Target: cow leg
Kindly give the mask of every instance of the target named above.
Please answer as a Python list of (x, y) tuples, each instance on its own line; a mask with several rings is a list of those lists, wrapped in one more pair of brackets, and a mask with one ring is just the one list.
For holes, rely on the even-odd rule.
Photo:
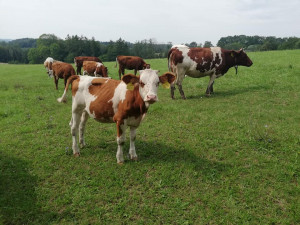
[(182, 88), (182, 82), (184, 78), (184, 74), (183, 76), (178, 76), (176, 84), (177, 84), (180, 94), (182, 98), (182, 99), (186, 99), (184, 92)]
[(175, 89), (175, 85), (173, 84), (171, 84), (171, 98), (174, 99), (175, 99), (174, 94)]
[(134, 69), (134, 75), (138, 74), (137, 73), (137, 69)]
[(117, 141), (118, 147), (116, 156), (118, 165), (119, 164), (123, 164), (124, 160), (123, 153), (123, 148), (125, 141), (125, 134), (126, 126), (119, 121), (117, 121)]
[(55, 75), (54, 77), (54, 81), (56, 88), (57, 91), (58, 89), (58, 77), (57, 79)]
[(80, 153), (77, 141), (78, 128), (79, 128), (80, 121), (82, 114), (82, 110), (74, 110), (74, 107), (71, 108), (73, 108), (72, 117), (71, 136), (72, 134), (72, 147), (74, 156), (76, 157), (80, 155)]
[(210, 76), (210, 80), (206, 91), (206, 95), (208, 98), (211, 94), (211, 88), (213, 84), (215, 79), (216, 79), (216, 75), (214, 74)]
[(136, 131), (137, 127), (136, 127), (131, 126), (130, 129), (130, 142), (129, 157), (132, 160), (137, 160), (137, 156), (135, 148)]
[(119, 78), (121, 81), (121, 70), (122, 72), (120, 65), (119, 68), (119, 72), (118, 70), (119, 74)]
[(211, 93), (214, 93), (213, 89), (214, 81), (211, 85), (210, 90)]
[(84, 135), (85, 126), (87, 121), (89, 117), (88, 113), (85, 110), (82, 114), (80, 123), (79, 128), (79, 139), (80, 147), (83, 148), (85, 146)]

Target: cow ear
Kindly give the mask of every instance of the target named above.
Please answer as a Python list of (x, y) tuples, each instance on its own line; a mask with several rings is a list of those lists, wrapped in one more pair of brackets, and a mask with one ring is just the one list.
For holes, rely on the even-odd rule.
[(139, 77), (136, 76), (132, 74), (127, 74), (122, 77), (122, 81), (127, 84), (127, 89), (129, 90), (133, 90), (134, 88), (134, 84), (139, 82)]
[(234, 50), (232, 50), (230, 55), (232, 55), (230, 56), (234, 58), (240, 53)]
[(175, 80), (176, 78), (174, 74), (170, 72), (167, 72), (165, 73), (159, 77), (160, 82), (161, 82), (163, 87), (168, 89), (169, 87), (170, 89), (170, 84), (172, 84)]

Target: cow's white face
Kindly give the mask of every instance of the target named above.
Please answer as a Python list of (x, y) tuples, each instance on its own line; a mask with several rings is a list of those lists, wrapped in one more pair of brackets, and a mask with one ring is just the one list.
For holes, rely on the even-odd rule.
[(50, 78), (51, 77), (52, 79), (53, 75), (53, 70), (48, 70), (48, 74)]
[(146, 69), (140, 71), (139, 90), (141, 96), (144, 101), (145, 102), (151, 104), (157, 101), (158, 99), (157, 95), (158, 87), (160, 82), (158, 74), (159, 71), (157, 70)]

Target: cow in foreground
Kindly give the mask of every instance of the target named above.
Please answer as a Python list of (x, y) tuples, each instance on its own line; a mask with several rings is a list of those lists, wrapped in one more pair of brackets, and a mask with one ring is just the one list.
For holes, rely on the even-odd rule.
[(80, 74), (81, 76), (81, 69), (83, 65), (83, 62), (86, 61), (93, 61), (102, 63), (102, 62), (98, 57), (86, 56), (78, 56), (74, 58), (75, 67), (77, 68), (76, 71), (77, 75)]
[(64, 62), (56, 61), (54, 62), (49, 64), (49, 70), (48, 72), (50, 77), (54, 76), (54, 81), (56, 88), (57, 91), (58, 89), (58, 80), (59, 78), (64, 79), (64, 85), (66, 86), (67, 81), (68, 79), (71, 75), (75, 75), (75, 71), (72, 65)]
[(108, 74), (107, 67), (105, 67), (102, 63), (93, 61), (84, 61), (83, 64), (83, 75), (93, 75), (97, 77), (108, 77)]
[(237, 72), (237, 66), (240, 65), (250, 67), (252, 64), (252, 62), (245, 52), (242, 49), (238, 51), (230, 50), (226, 50), (219, 47), (201, 48), (190, 48), (184, 45), (174, 45), (170, 50), (168, 54), (168, 63), (169, 71), (173, 72), (176, 76), (176, 82), (171, 86), (171, 96), (173, 100), (174, 98), (175, 83), (177, 84), (180, 93), (182, 98), (186, 100), (182, 87), (182, 82), (185, 76), (186, 75), (195, 78), (210, 76), (210, 80), (206, 91), (206, 95), (209, 96), (213, 91), (213, 84), (215, 79), (219, 77), (224, 75), (231, 67), (236, 67)]
[(148, 64), (141, 58), (137, 56), (128, 56), (118, 55), (116, 59), (116, 64), (115, 66), (116, 68), (118, 63), (119, 65), (119, 77), (121, 80), (121, 74), (124, 75), (125, 73), (125, 69), (131, 70), (135, 70), (134, 71), (135, 76), (138, 70), (150, 69), (150, 64)]
[(72, 138), (72, 147), (74, 156), (79, 156), (80, 153), (77, 141), (77, 134), (79, 129), (79, 142), (82, 148), (85, 144), (84, 137), (84, 131), (87, 120), (90, 116), (98, 122), (111, 123), (116, 123), (117, 129), (117, 143), (118, 145), (116, 157), (119, 164), (124, 163), (123, 148), (125, 140), (125, 131), (128, 125), (130, 128), (130, 142), (129, 157), (133, 160), (137, 160), (137, 156), (135, 146), (136, 130), (145, 116), (150, 105), (154, 103), (158, 100), (157, 93), (159, 83), (166, 87), (173, 83), (175, 77), (172, 73), (168, 72), (158, 77), (158, 71), (147, 69), (140, 72), (140, 77), (130, 74), (124, 75), (121, 80), (115, 80), (107, 78), (99, 78), (87, 76), (81, 76), (75, 75), (70, 77), (62, 97), (58, 99), (58, 102), (65, 102), (69, 84), (72, 84), (72, 118), (70, 123)]

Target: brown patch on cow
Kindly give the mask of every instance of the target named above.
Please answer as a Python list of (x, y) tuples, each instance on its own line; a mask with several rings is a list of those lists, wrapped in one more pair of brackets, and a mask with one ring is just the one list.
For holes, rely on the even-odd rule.
[(168, 58), (172, 65), (173, 63), (175, 66), (179, 63), (182, 63), (183, 61), (183, 55), (181, 51), (177, 48), (174, 48), (170, 50), (168, 54)]
[(141, 57), (135, 56), (127, 56), (119, 55), (121, 56), (117, 56), (116, 62), (117, 61), (119, 65), (119, 76), (120, 78), (122, 73), (124, 76), (125, 70), (126, 69), (130, 70), (134, 70), (135, 76), (138, 70), (142, 70), (145, 69), (150, 68), (150, 64), (147, 64)]
[(102, 62), (98, 57), (88, 56), (78, 56), (74, 58), (74, 62), (77, 69), (77, 74), (81, 74), (81, 67), (83, 66), (83, 62), (86, 61), (93, 61), (102, 63)]
[[(72, 89), (71, 87), (72, 92), (72, 96), (74, 97), (78, 90), (79, 83), (80, 81), (80, 77), (78, 76), (76, 76), (77, 78), (70, 82), (72, 82)], [(73, 76), (68, 79), (70, 80), (74, 77)]]

